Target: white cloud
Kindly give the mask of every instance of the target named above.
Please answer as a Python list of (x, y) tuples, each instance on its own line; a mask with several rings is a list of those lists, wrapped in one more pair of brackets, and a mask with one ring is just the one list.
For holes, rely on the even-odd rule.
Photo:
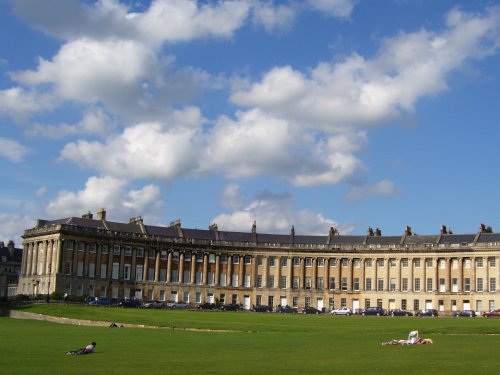
[(13, 240), (16, 248), (21, 248), (22, 240), (21, 235), (26, 228), (33, 228), (36, 224), (36, 220), (27, 215), (14, 213), (0, 213), (0, 239), (6, 243), (10, 240)]
[(268, 2), (255, 2), (252, 12), (252, 19), (254, 24), (261, 25), (269, 32), (276, 30), (282, 30), (290, 27), (294, 22), (296, 15), (296, 9), (291, 6), (282, 4), (277, 6)]
[(102, 177), (92, 177), (87, 180), (84, 189), (76, 192), (64, 191), (60, 191), (57, 197), (49, 202), (45, 210), (48, 215), (52, 217), (63, 217), (74, 216), (76, 212), (84, 213), (89, 211), (94, 212), (103, 207), (112, 212), (114, 216), (124, 219), (128, 216), (140, 213), (146, 215), (151, 212), (161, 204), (160, 197), (160, 189), (154, 185), (148, 185), (139, 190), (126, 190), (127, 185), (125, 181), (107, 176)]
[(56, 139), (60, 139), (70, 135), (99, 135), (104, 136), (111, 135), (117, 126), (115, 121), (108, 116), (102, 109), (95, 107), (88, 109), (83, 115), (82, 119), (78, 123), (74, 124), (61, 123), (56, 125), (35, 123), (26, 132), (28, 135)]
[(31, 149), (23, 145), (16, 141), (5, 137), (0, 137), (0, 156), (5, 158), (13, 162), (21, 162), (26, 156), (32, 152)]
[[(294, 226), (296, 234), (321, 235), (327, 235), (330, 227), (339, 227), (338, 223), (331, 219), (325, 218), (321, 213), (314, 213), (308, 210), (296, 210), (293, 205), (291, 196), (287, 193), (276, 193), (265, 191), (258, 194), (252, 201), (245, 203), (242, 197), (238, 200), (242, 203), (230, 213), (223, 213), (215, 217), (212, 222), (217, 223), (220, 230), (240, 231), (249, 232), (255, 220), (257, 224), (257, 231), (263, 233), (279, 233), (286, 234), (290, 233), (291, 227)], [(235, 189), (234, 186), (226, 190), (229, 194), (228, 200), (234, 200), (234, 195)], [(348, 227), (340, 227), (343, 228), (343, 233), (347, 233)], [(226, 200), (223, 196), (221, 200)]]
[(392, 181), (384, 180), (372, 185), (359, 185), (351, 186), (346, 196), (346, 200), (349, 202), (356, 202), (368, 198), (378, 196), (391, 197), (402, 193), (400, 191)]
[(43, 93), (38, 93), (34, 91), (29, 91), (19, 87), (14, 87), (0, 91), (0, 115), (5, 115), (19, 121), (24, 120), (34, 113), (44, 110), (48, 110), (55, 107), (55, 102), (54, 98), (51, 94)]
[(355, 1), (353, 0), (307, 0), (307, 4), (312, 8), (318, 11), (323, 12), (329, 15), (342, 18), (348, 18), (351, 14), (353, 10)]

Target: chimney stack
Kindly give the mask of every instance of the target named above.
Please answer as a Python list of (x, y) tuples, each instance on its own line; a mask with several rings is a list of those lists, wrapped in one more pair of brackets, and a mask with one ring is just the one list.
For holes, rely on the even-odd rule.
[(106, 212), (105, 208), (100, 208), (97, 213), (97, 220), (106, 220)]

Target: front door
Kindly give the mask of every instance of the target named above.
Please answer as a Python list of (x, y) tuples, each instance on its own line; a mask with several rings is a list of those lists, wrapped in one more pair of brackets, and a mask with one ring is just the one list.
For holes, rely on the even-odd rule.
[(142, 290), (140, 289), (135, 289), (134, 299), (135, 298), (137, 300), (142, 300)]
[(324, 306), (323, 302), (323, 298), (317, 298), (317, 309), (321, 311), (322, 310)]
[(286, 306), (287, 304), (287, 298), (282, 296), (280, 298), (280, 305), (282, 306)]
[(243, 304), (243, 308), (246, 310), (250, 310), (250, 296), (246, 295), (244, 297)]
[(360, 309), (360, 303), (358, 299), (354, 299), (352, 302), (352, 307), (353, 313), (358, 312)]

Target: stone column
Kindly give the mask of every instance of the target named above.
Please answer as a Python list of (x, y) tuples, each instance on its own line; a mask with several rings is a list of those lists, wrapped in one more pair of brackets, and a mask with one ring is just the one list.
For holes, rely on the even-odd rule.
[(471, 257), (471, 292), (476, 292), (476, 259), (475, 257)]
[(300, 260), (300, 266), (299, 285), (299, 289), (304, 290), (305, 288), (305, 258), (301, 257)]
[[(220, 254), (216, 254), (215, 273), (215, 286), (220, 286)], [(229, 261), (229, 256), (228, 258), (228, 263)]]
[(390, 289), (390, 258), (384, 258), (384, 262), (386, 270), (384, 286), (384, 291), (389, 291)]
[(196, 255), (193, 251), (191, 254), (191, 260), (190, 279), (190, 284), (194, 284), (195, 282), (196, 263)]
[(39, 244), (36, 242), (35, 242), (33, 250), (32, 265), (32, 274), (34, 275), (38, 274), (38, 270), (37, 266), (38, 260), (38, 252)]
[(171, 279), (172, 263), (173, 250), (169, 250), (167, 253), (167, 270), (166, 281), (167, 283), (171, 283), (172, 281)]
[(238, 285), (236, 286), (241, 286), (243, 285), (243, 281), (244, 273), (243, 274), (244, 266), (244, 256), (243, 258), (240, 254), (239, 259), (239, 270)]
[(462, 293), (463, 291), (463, 277), (464, 279), (463, 270), (463, 256), (460, 256), (458, 259), (458, 274), (457, 281), (458, 283), (457, 288), (459, 293)]
[(184, 281), (184, 264), (185, 254), (184, 252), (180, 252), (179, 261), (179, 278), (178, 282), (181, 283), (185, 282)]
[(229, 285), (233, 286), (232, 285), (232, 273), (233, 269), (232, 258), (232, 254), (228, 254), (230, 255), (227, 255), (227, 263), (226, 282), (226, 286)]
[(445, 291), (446, 293), (450, 293), (451, 291), (451, 270), (452, 262), (451, 258), (447, 257), (445, 260)]
[(317, 259), (315, 256), (312, 260), (312, 284), (311, 289), (316, 290), (317, 288)]
[(159, 282), (160, 280), (160, 262), (161, 262), (160, 258), (161, 254), (161, 250), (157, 248), (156, 252), (155, 263), (155, 267), (154, 280), (155, 282)]
[(208, 254), (206, 253), (204, 253), (203, 258), (203, 268), (202, 283), (203, 285), (207, 285), (208, 279)]
[(342, 287), (341, 283), (342, 271), (341, 273), (342, 263), (342, 258), (337, 258), (337, 262), (336, 263), (337, 267), (336, 274), (336, 283), (335, 288), (337, 291), (341, 291)]
[(360, 258), (361, 275), (360, 280), (360, 291), (365, 291), (365, 287), (366, 283), (365, 278), (366, 269), (365, 258)]
[(47, 274), (47, 264), (48, 242), (47, 240), (46, 240), (41, 243), (44, 244), (40, 247), (42, 247), (41, 257), (42, 266), (40, 270), (39, 269), (39, 274), (44, 275), (42, 274)]
[(59, 238), (58, 242), (57, 257), (57, 273), (62, 273), (63, 261), (64, 241), (64, 239)]
[(410, 273), (408, 289), (409, 292), (414, 292), (414, 273), (415, 271), (414, 258), (410, 258), (409, 261), (410, 268)]
[(263, 270), (264, 270), (263, 274), (263, 278), (262, 282), (263, 288), (267, 288), (268, 284), (269, 270), (269, 260), (268, 256), (264, 257), (263, 258)]

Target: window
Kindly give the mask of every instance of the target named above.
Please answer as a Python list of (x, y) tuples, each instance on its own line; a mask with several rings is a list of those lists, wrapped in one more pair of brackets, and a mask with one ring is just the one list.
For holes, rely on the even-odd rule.
[[(183, 273), (183, 281), (181, 281), (185, 284), (191, 283), (190, 282), (190, 270), (184, 270)], [(149, 280), (151, 280), (153, 279), (148, 277)]]
[(359, 278), (354, 278), (353, 281), (353, 288), (355, 291), (359, 291), (360, 289), (360, 285)]
[(179, 257), (180, 257), (179, 251), (173, 251), (172, 256), (172, 260), (175, 261), (179, 261)]
[(184, 302), (189, 303), (190, 301), (190, 295), (189, 291), (184, 291), (184, 299), (183, 297)]
[(318, 258), (317, 261), (317, 266), (320, 267), (324, 267), (324, 258)]
[(389, 262), (390, 262), (390, 267), (392, 268), (396, 267), (396, 259), (392, 258), (391, 258)]
[(305, 297), (305, 307), (309, 307), (311, 304), (311, 298), (309, 297)]
[(299, 287), (300, 280), (298, 276), (293, 276), (293, 286), (292, 284), (293, 289), (298, 289)]
[(281, 266), (283, 267), (287, 267), (288, 263), (288, 259), (285, 257), (281, 257)]
[(85, 243), (83, 242), (79, 242), (78, 245), (78, 251), (79, 251), (83, 252), (85, 249)]
[(107, 264), (101, 264), (100, 277), (104, 279), (105, 277), (106, 279), (107, 273)]
[(489, 291), (492, 292), (496, 292), (496, 278), (492, 277), (489, 280)]
[(489, 300), (488, 306), (489, 304), (488, 310), (491, 311), (495, 310), (495, 301), (493, 300)]
[(334, 290), (335, 288), (335, 277), (330, 277), (329, 280), (329, 288), (330, 290)]
[(256, 285), (257, 283), (257, 288), (262, 288), (262, 275), (257, 275)]
[(305, 279), (305, 285), (306, 289), (311, 289), (312, 285), (312, 281), (311, 277), (306, 276)]
[(451, 264), (453, 269), (458, 269), (458, 265), (459, 263), (457, 258), (453, 258)]
[(92, 278), (95, 277), (95, 263), (91, 263), (93, 262), (89, 263), (88, 274), (88, 276)]
[(132, 248), (130, 246), (126, 246), (125, 249), (125, 256), (131, 256), (132, 254)]
[(439, 266), (440, 269), (444, 269), (445, 267), (446, 262), (445, 259), (440, 258), (438, 262)]
[(476, 283), (476, 291), (478, 292), (482, 292), (483, 290), (483, 278), (477, 278)]
[(178, 269), (172, 269), (171, 272), (171, 282), (174, 283), (178, 283), (179, 281), (179, 273)]
[(413, 309), (416, 311), (420, 309), (419, 304), (419, 300), (415, 299), (413, 302)]
[(298, 297), (293, 297), (292, 302), (292, 306), (295, 308), (299, 307), (298, 306), (298, 301), (299, 301)]
[(470, 268), (471, 266), (471, 262), (470, 258), (464, 258), (463, 260), (464, 264), (464, 268)]
[(226, 274), (224, 273), (220, 273), (219, 276), (219, 285), (221, 286), (225, 286), (227, 285), (227, 281)]
[(275, 258), (274, 256), (270, 256), (269, 259), (269, 265), (270, 267), (274, 267), (275, 265)]
[[(184, 261), (187, 262), (191, 262), (191, 252), (184, 252)], [(151, 255), (148, 257), (152, 258), (154, 258), (154, 254), (153, 257), (151, 257)]]
[(214, 285), (215, 283), (215, 273), (213, 272), (208, 272), (207, 277), (208, 286), (209, 285)]
[(129, 264), (125, 264), (124, 267), (124, 280), (130, 280), (131, 276), (131, 265)]
[(201, 292), (196, 292), (195, 295), (195, 303), (200, 304), (202, 301), (202, 297)]
[(262, 295), (256, 295), (256, 306), (261, 306), (262, 304)]
[(113, 263), (112, 266), (112, 279), (118, 279), (119, 275), (119, 263)]
[(406, 299), (402, 299), (401, 302), (401, 309), (403, 310), (407, 310), (407, 301)]
[(383, 278), (379, 278), (377, 282), (378, 283), (377, 286), (377, 290), (379, 291), (383, 291), (384, 287), (384, 280)]
[(227, 259), (228, 259), (226, 254), (222, 254), (221, 256), (220, 254), (220, 263), (225, 264), (227, 263)]
[(208, 259), (209, 263), (214, 264), (216, 260), (216, 258), (215, 254), (211, 253), (210, 252)]
[(420, 259), (416, 259), (415, 258), (414, 263), (415, 268), (420, 268)]
[(166, 282), (166, 269), (162, 268), (161, 270), (160, 268), (160, 273), (159, 277), (160, 277), (159, 281), (162, 282)]
[(200, 252), (199, 252), (197, 253), (196, 254), (196, 263), (203, 263), (204, 258), (204, 254)]
[(95, 243), (91, 243), (90, 246), (90, 252), (91, 252), (95, 253), (97, 249), (97, 244)]
[(273, 275), (269, 275), (268, 278), (268, 287), (270, 288), (274, 288), (274, 277)]
[(198, 271), (196, 271), (195, 274), (195, 283), (198, 284), (202, 284), (202, 272)]
[(83, 265), (84, 267), (83, 261), (78, 261), (77, 264), (77, 276), (83, 276)]
[(225, 304), (225, 293), (221, 293), (219, 297), (219, 300), (221, 304)]
[(104, 244), (103, 246), (102, 244), (101, 253), (105, 255), (105, 254), (109, 254), (108, 253), (109, 248), (107, 244)]
[(232, 260), (234, 265), (235, 264), (239, 264), (240, 257), (238, 256), (240, 255), (233, 255)]
[(268, 306), (274, 306), (274, 296), (268, 296)]
[(361, 264), (361, 260), (358, 258), (354, 259), (353, 260), (353, 267), (355, 268), (359, 268)]
[(148, 267), (148, 281), (154, 281), (154, 268), (152, 267)]
[(433, 279), (431, 278), (427, 278), (426, 289), (426, 291), (430, 292), (431, 290), (432, 292), (433, 286)]
[(408, 278), (402, 278), (402, 290), (403, 292), (407, 292), (408, 290)]
[(66, 275), (70, 275), (72, 270), (72, 263), (71, 261), (67, 261), (65, 264), (65, 273)]
[(250, 265), (252, 264), (251, 257), (252, 256), (248, 256), (248, 255), (244, 257), (244, 261), (246, 265)]
[(144, 253), (144, 249), (142, 248), (137, 248), (136, 255), (136, 257), (138, 257), (142, 258)]
[(371, 291), (372, 289), (372, 279), (370, 278), (366, 278), (365, 281), (365, 290), (367, 291)]
[(491, 267), (496, 267), (496, 259), (494, 257), (490, 257), (491, 258), (488, 258), (490, 268)]
[(330, 266), (332, 267), (336, 267), (337, 263), (337, 259), (333, 258), (331, 259), (330, 260)]
[(322, 290), (324, 287), (324, 278), (322, 277), (318, 277), (317, 280), (316, 288)]
[(334, 298), (329, 298), (329, 310), (333, 310), (334, 308)]
[(307, 258), (305, 259), (306, 267), (312, 267), (312, 258)]
[(476, 310), (477, 312), (481, 312), (483, 309), (482, 300), (476, 300)]
[(345, 298), (341, 298), (341, 307), (346, 307), (347, 305), (347, 299)]
[(482, 268), (483, 266), (483, 258), (476, 258), (476, 267), (478, 268)]
[(251, 287), (251, 275), (249, 274), (245, 274), (244, 277), (244, 287)]
[(451, 291), (456, 293), (457, 291), (458, 293), (458, 279), (456, 278), (452, 278), (451, 281), (452, 286), (451, 287)]
[(366, 259), (365, 262), (365, 267), (370, 268), (368, 267), (372, 267), (372, 259)]
[(280, 283), (280, 288), (282, 289), (286, 289), (287, 287), (287, 277), (285, 276), (281, 276)]
[(232, 277), (232, 284), (230, 284), (234, 287), (238, 287), (239, 285), (239, 275), (237, 274), (233, 274)]
[(300, 266), (300, 258), (298, 257), (294, 257), (293, 260), (293, 266)]
[(415, 278), (414, 281), (414, 291), (416, 292), (420, 292), (421, 290), (421, 285), (420, 278)]
[(162, 250), (160, 254), (160, 259), (163, 260), (167, 260), (167, 252), (166, 250)]
[(384, 259), (377, 259), (377, 266), (381, 268), (384, 267)]
[(428, 267), (428, 268), (433, 266), (433, 260), (431, 258), (427, 258), (426, 261), (426, 267)]
[(445, 286), (445, 280), (444, 278), (440, 278), (439, 281), (439, 292), (443, 293), (444, 292), (446, 291)]
[(119, 245), (114, 245), (113, 248), (113, 255), (118, 256), (121, 254), (120, 247)]
[(346, 289), (347, 291), (347, 277), (342, 277), (341, 280), (341, 289), (345, 291)]
[(402, 268), (408, 268), (408, 260), (407, 258), (403, 258), (402, 260), (401, 258), (401, 262)]
[(74, 248), (74, 241), (72, 240), (70, 240), (66, 242), (66, 250), (68, 250), (72, 251)]
[(259, 266), (263, 266), (263, 258), (262, 256), (258, 256), (257, 259), (257, 265)]
[(377, 307), (382, 308), (383, 304), (382, 303), (382, 299), (377, 299)]
[(470, 284), (470, 278), (464, 278), (464, 291), (466, 292), (470, 292), (471, 285)]
[(396, 291), (396, 280), (395, 278), (391, 278), (390, 281), (390, 291)]
[(349, 263), (349, 262), (348, 258), (342, 258), (341, 261), (341, 266), (343, 267), (347, 267)]

